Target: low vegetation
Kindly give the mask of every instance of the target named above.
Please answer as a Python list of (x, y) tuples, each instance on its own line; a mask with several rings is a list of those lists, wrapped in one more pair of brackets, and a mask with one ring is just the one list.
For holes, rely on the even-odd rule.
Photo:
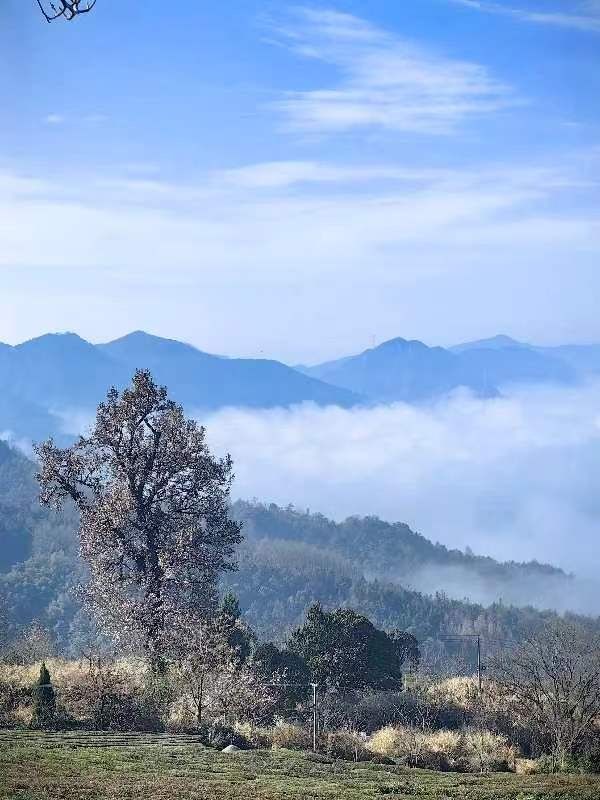
[(155, 800), (307, 800), (366, 800), (370, 798), (385, 798), (438, 800), (596, 800), (600, 794), (600, 779), (595, 776), (496, 773), (485, 775), (434, 772), (418, 769), (409, 770), (398, 765), (345, 761), (282, 749), (270, 751), (256, 750), (225, 754), (194, 744), (171, 740), (130, 739), (127, 743), (112, 747), (95, 734), (75, 748), (64, 734), (64, 746), (54, 740), (55, 734), (35, 733), (8, 743), (0, 738), (0, 799), (5, 800), (54, 800), (59, 797), (74, 800), (135, 800), (150, 796)]

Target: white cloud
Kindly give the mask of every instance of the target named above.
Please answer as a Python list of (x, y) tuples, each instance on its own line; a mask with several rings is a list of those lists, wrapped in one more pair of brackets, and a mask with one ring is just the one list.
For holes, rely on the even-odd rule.
[(600, 516), (600, 383), (577, 389), (522, 389), (500, 399), (480, 400), (461, 394), (427, 409), (398, 404), (367, 409), (301, 407), (290, 410), (258, 411), (229, 409), (204, 418), (211, 446), (220, 453), (230, 452), (235, 460), (235, 495), (311, 508), (339, 519), (354, 514), (377, 514), (386, 519), (405, 521), (432, 540), (505, 559), (526, 560), (534, 558), (558, 563), (584, 576), (597, 577), (600, 560), (597, 549), (598, 523)]
[(342, 12), (302, 8), (297, 10), (294, 22), (286, 27), (278, 27), (277, 33), (285, 43), (301, 56), (332, 64), (339, 72), (339, 81), (331, 86), (289, 93), (277, 104), (287, 117), (290, 129), (318, 133), (334, 133), (361, 127), (373, 127), (420, 134), (449, 134), (468, 118), (498, 111), (518, 102), (510, 88), (492, 78), (484, 66), (437, 55), (376, 27), (361, 19)]
[[(577, 387), (513, 387), (500, 398), (478, 399), (463, 391), (428, 406), (416, 407), (400, 403), (348, 410), (337, 407), (300, 406), (290, 409), (256, 410), (231, 408), (200, 416), (211, 448), (219, 457), (229, 451), (234, 460), (233, 496), (309, 509), (339, 520), (351, 515), (377, 515), (386, 520), (405, 522), (432, 541), (504, 560), (535, 560), (559, 565), (578, 576), (567, 592), (549, 579), (502, 587), (504, 601), (599, 614), (598, 572), (600, 565), (597, 543), (600, 504), (600, 381)], [(455, 568), (437, 568), (433, 566), (409, 577), (411, 587), (428, 592), (442, 590), (453, 596), (489, 603), (499, 598), (486, 580)], [(88, 433), (94, 414), (64, 409), (59, 415), (65, 432), (73, 434)], [(396, 578), (385, 563), (377, 574), (384, 579)]]
[(600, 33), (600, 5), (594, 0), (588, 0), (588, 2), (573, 3), (571, 7), (577, 12), (565, 13), (559, 10), (554, 12), (546, 11), (533, 11), (528, 9), (508, 6), (495, 2), (487, 2), (487, 0), (451, 0), (456, 4), (487, 13), (506, 15), (522, 21), (565, 28), (594, 33)]
[[(323, 359), (370, 341), (400, 334), (444, 341), (477, 335), (495, 325), (499, 329), (513, 328), (515, 319), (529, 319), (528, 293), (536, 286), (537, 324), (559, 338), (561, 313), (581, 330), (599, 280), (592, 274), (600, 245), (597, 198), (598, 159), (556, 160), (556, 165), (483, 165), (462, 171), (393, 164), (352, 164), (304, 161), (267, 162), (210, 174), (195, 183), (167, 182), (156, 177), (76, 175), (70, 181), (0, 171), (0, 340), (17, 341), (56, 327), (56, 321), (93, 339), (107, 336), (107, 319), (115, 335), (135, 326), (193, 341), (205, 350), (253, 355), (264, 353), (286, 360)], [(590, 306), (589, 327), (596, 317)], [(15, 311), (27, 306), (27, 316)]]
[(346, 183), (376, 181), (393, 181), (420, 182), (451, 177), (454, 173), (448, 170), (398, 168), (391, 166), (373, 166), (369, 167), (351, 166), (340, 166), (312, 161), (276, 161), (254, 164), (220, 172), (215, 175), (215, 180), (243, 188), (252, 188), (275, 189), (305, 183)]
[(64, 116), (60, 114), (54, 113), (50, 113), (44, 118), (44, 122), (49, 125), (58, 125), (62, 124), (65, 120)]
[[(360, 167), (302, 162), (264, 163), (209, 176), (203, 184), (185, 185), (144, 179), (95, 177), (62, 184), (6, 173), (0, 174), (0, 206), (2, 210), (0, 265), (95, 268), (143, 265), (145, 270), (171, 269), (185, 272), (206, 263), (241, 275), (249, 258), (255, 265), (255, 272), (276, 279), (282, 263), (301, 263), (306, 274), (313, 269), (322, 274), (325, 262), (333, 273), (390, 246), (468, 247), (472, 244), (497, 243), (503, 232), (520, 225), (526, 246), (543, 245), (552, 226), (554, 240), (568, 245), (588, 242), (590, 226), (598, 216), (590, 211), (566, 214), (551, 210), (551, 203), (573, 189), (594, 187), (593, 176), (574, 170), (487, 167), (472, 171), (426, 170), (387, 166)], [(358, 190), (349, 191), (345, 183), (358, 183)], [(335, 190), (323, 192), (322, 185), (332, 184)], [(533, 223), (527, 237), (528, 219)], [(65, 238), (65, 220), (70, 234)]]

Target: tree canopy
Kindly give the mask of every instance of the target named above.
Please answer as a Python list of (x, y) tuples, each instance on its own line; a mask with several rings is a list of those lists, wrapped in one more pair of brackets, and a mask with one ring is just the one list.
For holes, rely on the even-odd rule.
[[(320, 604), (315, 604), (309, 609), (305, 623), (292, 633), (288, 646), (290, 651), (302, 657), (308, 666), (314, 681), (320, 684), (341, 689), (369, 688), (383, 690), (400, 688), (402, 684), (402, 669), (407, 656), (406, 639), (393, 637), (384, 631), (377, 629), (369, 619), (353, 610), (342, 608), (332, 611), (324, 611)], [(414, 640), (414, 649), (418, 645)]]
[(105, 626), (122, 641), (135, 642), (156, 665), (185, 641), (186, 631), (216, 607), (218, 575), (233, 568), (234, 548), (241, 539), (240, 526), (228, 516), (228, 504), (232, 473), (231, 458), (215, 459), (206, 446), (204, 429), (185, 417), (181, 407), (168, 398), (166, 388), (156, 386), (149, 371), (136, 371), (131, 387), (120, 393), (113, 388), (98, 408), (95, 425), (89, 437), (80, 437), (74, 445), (61, 450), (51, 439), (37, 447), (41, 503), (59, 507), (69, 497), (80, 511), (79, 548), (89, 568), (90, 580), (85, 595)]

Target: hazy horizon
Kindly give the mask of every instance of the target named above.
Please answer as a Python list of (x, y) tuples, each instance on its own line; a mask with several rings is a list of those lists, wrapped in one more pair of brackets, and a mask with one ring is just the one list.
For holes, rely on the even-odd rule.
[[(157, 0), (120, 6), (117, 22), (107, 1), (71, 25), (45, 25), (35, 4), (11, 0), (0, 9), (0, 44), (6, 69), (0, 72), (0, 93), (6, 121), (0, 132), (0, 276), (0, 341), (18, 342), (48, 330), (73, 330), (95, 342), (138, 328), (189, 342), (209, 352), (272, 357), (288, 363), (317, 363), (398, 336), (444, 345), (506, 332), (520, 340), (544, 343), (599, 341), (600, 155), (597, 65), (600, 15), (594, 2), (575, 0), (568, 14), (559, 0), (548, 0), (543, 14), (528, 0), (500, 12), (494, 4), (431, 0), (410, 4), (349, 0), (305, 6), (247, 1), (233, 14), (223, 7), (187, 4), (171, 17)], [(15, 73), (25, 77), (27, 90), (11, 78)]]
[[(402, 339), (408, 341), (417, 341), (431, 348), (436, 347), (442, 347), (448, 349), (473, 342), (485, 341), (499, 337), (507, 337), (520, 344), (534, 347), (558, 347), (562, 345), (585, 346), (595, 346), (600, 345), (600, 341), (583, 341), (579, 340), (567, 341), (562, 340), (542, 341), (524, 341), (505, 331), (479, 335), (467, 340), (441, 342), (429, 340), (425, 337), (409, 337), (400, 333), (387, 340), (372, 339), (362, 345), (358, 345), (355, 350), (342, 350), (328, 355), (320, 359), (319, 363), (359, 354), (366, 350), (375, 348), (384, 343), (396, 339)], [(228, 353), (221, 351), (216, 352), (208, 351), (202, 344), (187, 340), (179, 340), (167, 332), (163, 334), (147, 330), (135, 329), (127, 330), (114, 336), (110, 335), (94, 339), (87, 339), (77, 331), (64, 329), (56, 329), (41, 332), (25, 339), (13, 340), (0, 340), (0, 344), (4, 343), (14, 347), (47, 336), (73, 334), (94, 345), (100, 345), (124, 338), (132, 334), (141, 333), (153, 337), (160, 338), (189, 345), (202, 352), (226, 358), (261, 358), (279, 360), (292, 367), (300, 365), (309, 365), (309, 360), (301, 359), (294, 362), (277, 359), (274, 355), (264, 352), (257, 356)]]

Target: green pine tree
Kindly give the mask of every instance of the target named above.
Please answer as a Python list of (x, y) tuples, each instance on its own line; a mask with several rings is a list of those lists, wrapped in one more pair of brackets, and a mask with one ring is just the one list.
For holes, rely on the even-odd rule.
[(46, 728), (51, 727), (54, 721), (56, 709), (56, 698), (49, 671), (44, 661), (40, 668), (40, 675), (33, 689), (33, 697), (34, 703), (32, 721), (32, 726), (38, 728)]
[(230, 616), (235, 620), (239, 619), (241, 615), (241, 611), (238, 598), (232, 591), (225, 594), (222, 600), (220, 610), (221, 614)]
[(233, 592), (229, 592), (223, 597), (219, 611), (219, 615), (222, 621), (229, 630), (227, 637), (228, 644), (234, 651), (240, 663), (244, 663), (249, 657), (252, 651), (256, 638), (254, 634), (247, 624), (243, 621), (241, 609), (237, 596)]

